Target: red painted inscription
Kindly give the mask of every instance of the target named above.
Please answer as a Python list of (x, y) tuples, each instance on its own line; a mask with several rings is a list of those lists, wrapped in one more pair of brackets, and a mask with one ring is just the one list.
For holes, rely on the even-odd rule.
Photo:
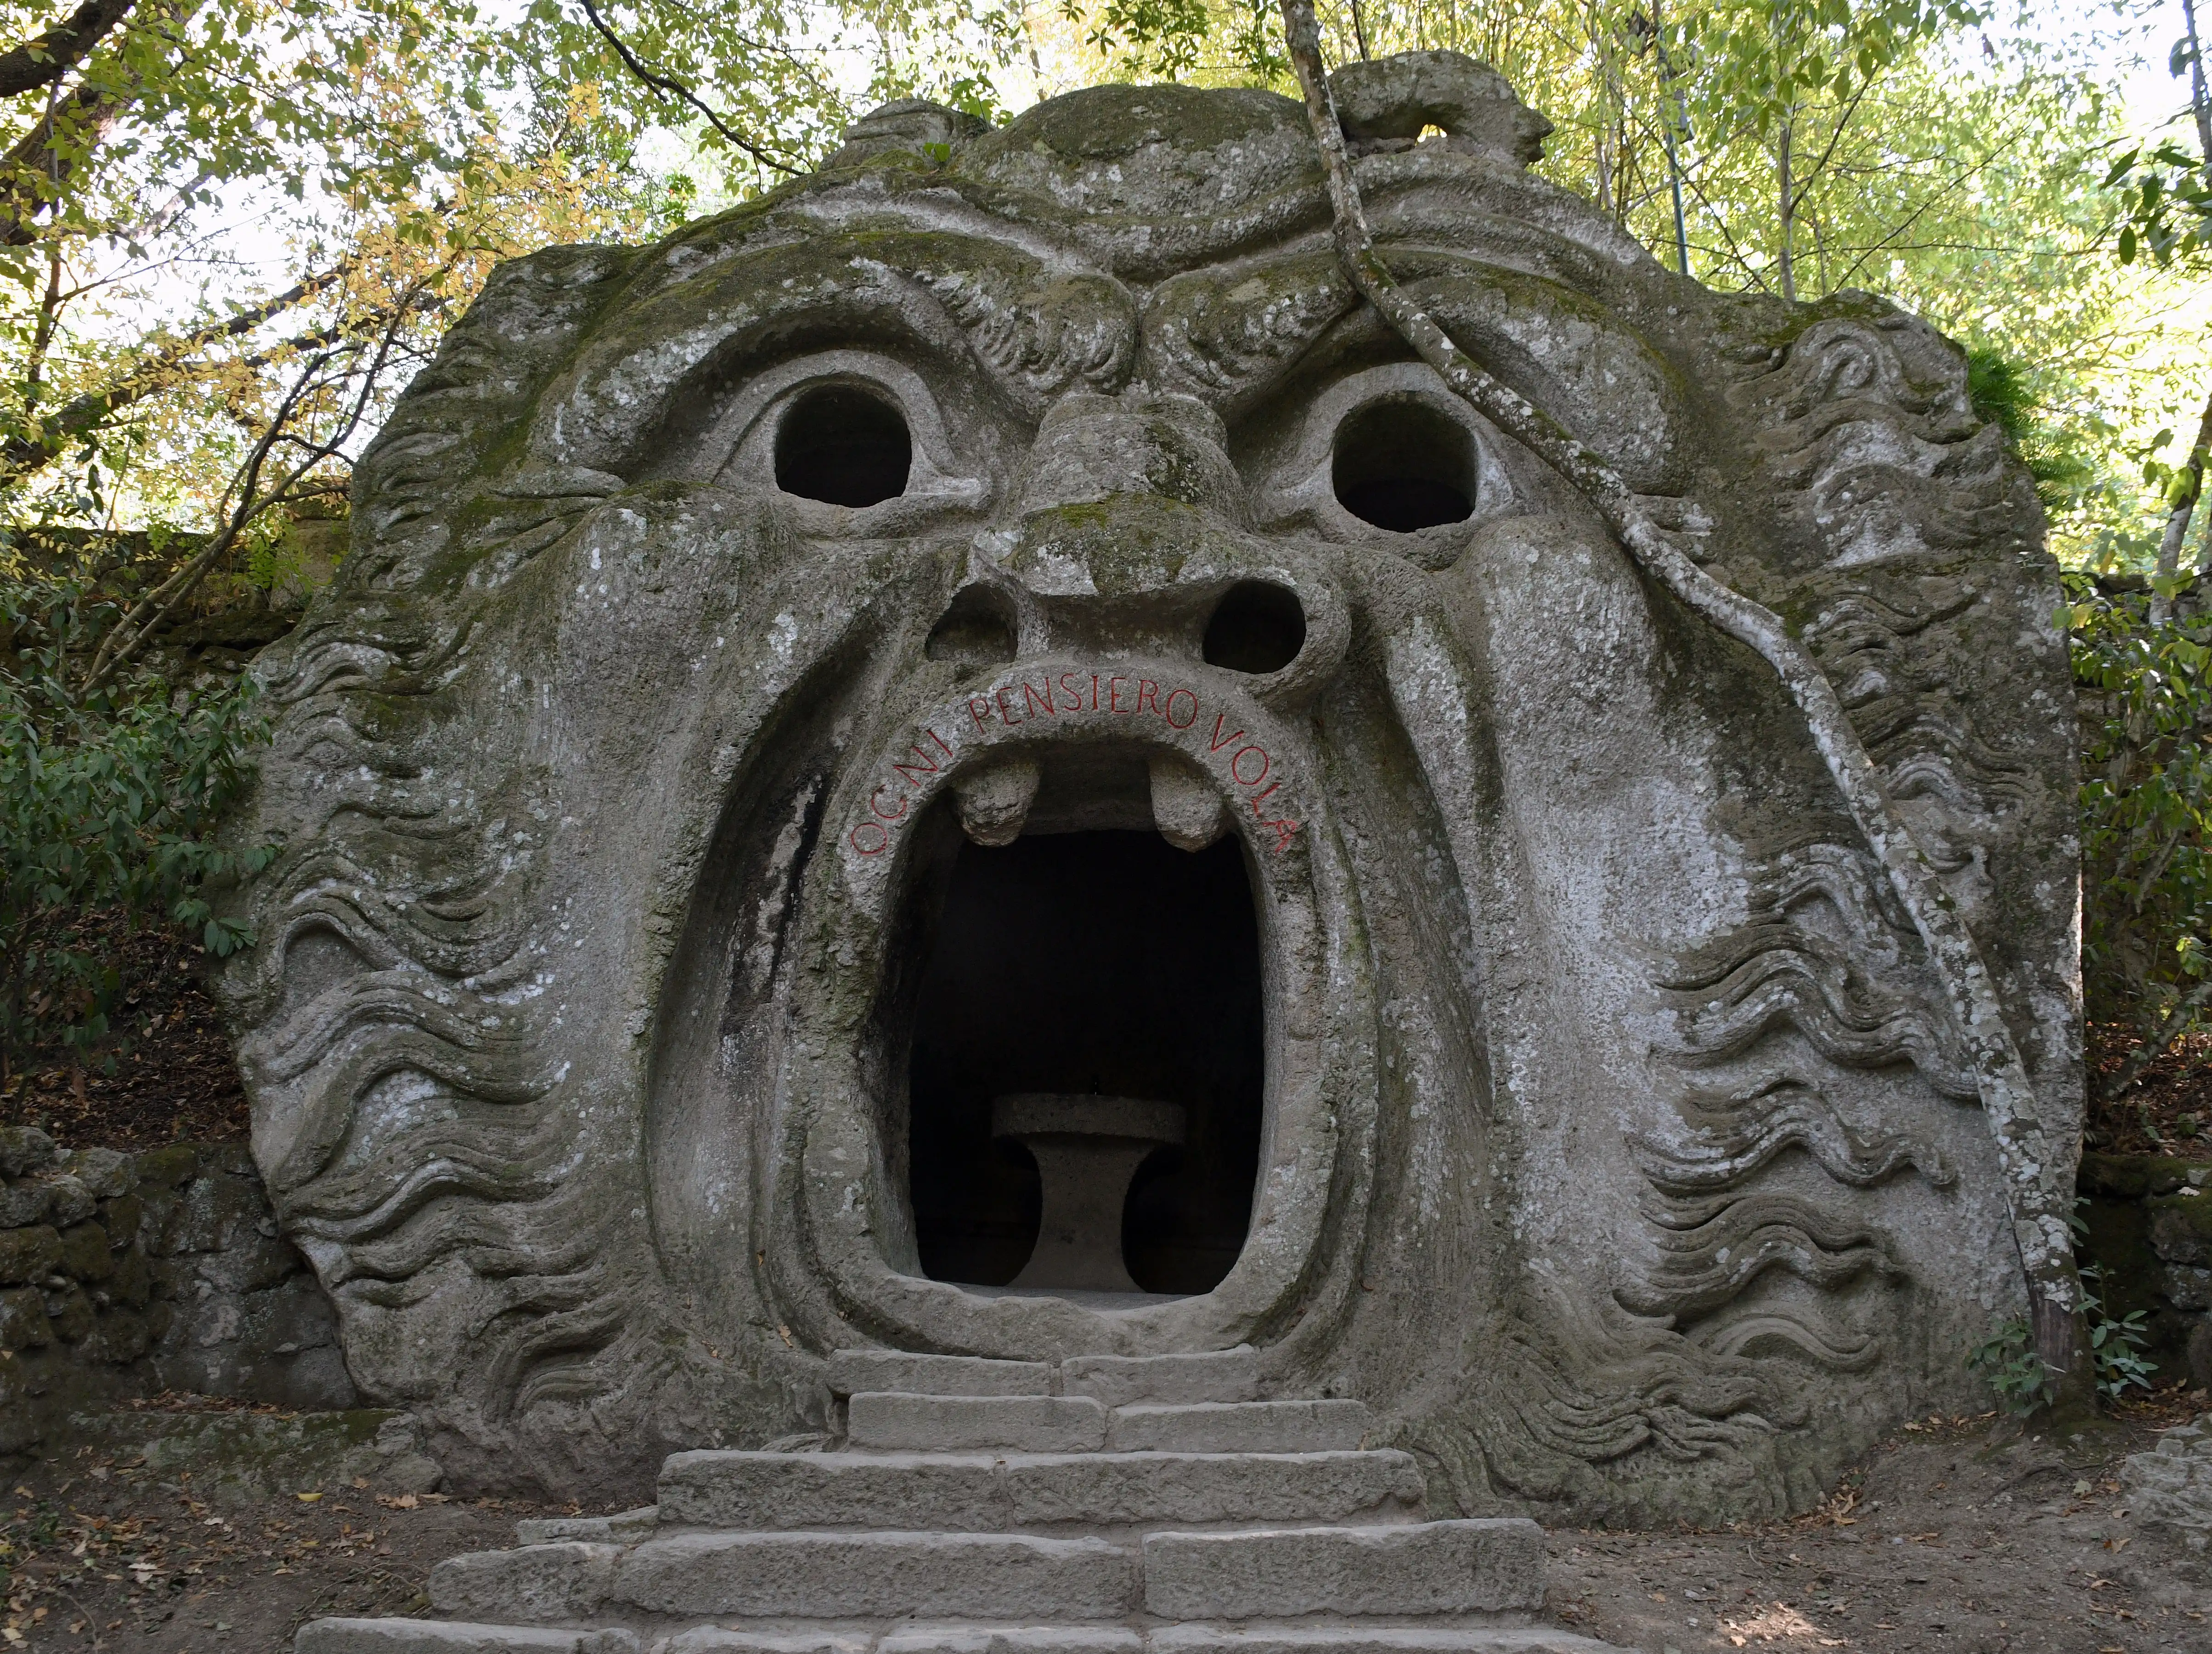
[[(978, 734), (996, 722), (1008, 728), (1065, 713), (1103, 711), (1113, 716), (1155, 717), (1178, 731), (1194, 728), (1202, 714), (1200, 697), (1188, 687), (1164, 685), (1152, 679), (1068, 672), (1034, 682), (1017, 681), (968, 700), (966, 708)], [(889, 848), (892, 829), (908, 819), (912, 792), (955, 756), (954, 749), (933, 729), (925, 727), (906, 756), (889, 760), (890, 777), (869, 796), (868, 815), (850, 830), (848, 842), (860, 855), (873, 857)], [(1272, 816), (1269, 799), (1280, 787), (1270, 754), (1242, 728), (1231, 729), (1226, 712), (1218, 712), (1207, 741), (1209, 754), (1241, 794), (1261, 827), (1273, 831), (1274, 853), (1286, 850), (1300, 823)]]

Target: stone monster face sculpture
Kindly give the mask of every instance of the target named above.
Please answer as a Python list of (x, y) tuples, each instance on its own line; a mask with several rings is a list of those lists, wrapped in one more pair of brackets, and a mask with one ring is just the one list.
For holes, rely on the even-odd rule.
[[(647, 249), (562, 248), (505, 266), (362, 461), (343, 576), (261, 668), (280, 714), (252, 821), (283, 854), (245, 900), (258, 942), (230, 973), (259, 1165), (337, 1306), (363, 1389), (422, 1414), (458, 1485), (623, 1490), (670, 1450), (823, 1431), (820, 1358), (867, 1344), (1013, 1358), (1255, 1347), (1281, 1392), (1361, 1397), (1427, 1466), (1440, 1506), (1622, 1519), (1759, 1514), (1799, 1505), (1899, 1416), (1975, 1402), (1963, 1349), (2024, 1302), (1990, 1138), (1929, 961), (1772, 673), (1647, 583), (1580, 498), (1419, 367), (1340, 275), (1303, 109), (1265, 93), (1110, 87), (1054, 99), (997, 130), (920, 103), (878, 111), (817, 174)], [(1368, 209), (1397, 274), (1468, 350), (1676, 515), (1711, 571), (1782, 613), (1814, 650), (1993, 966), (2059, 1142), (2080, 1114), (2069, 682), (2031, 491), (1966, 399), (1960, 354), (1924, 325), (1863, 294), (1808, 306), (1710, 293), (1666, 271), (1588, 205), (1526, 172), (1544, 128), (1487, 70), (1437, 53), (1339, 73)]]

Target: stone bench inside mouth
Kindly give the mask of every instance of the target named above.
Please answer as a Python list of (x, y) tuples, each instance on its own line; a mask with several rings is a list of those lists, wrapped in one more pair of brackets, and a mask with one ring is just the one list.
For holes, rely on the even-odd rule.
[(1184, 1142), (1186, 1112), (1180, 1105), (1115, 1096), (1019, 1093), (997, 1098), (993, 1109), (993, 1135), (1021, 1142), (1036, 1161), (1042, 1188), (1042, 1213), (1035, 1250), (1012, 1286), (1133, 1293), (1139, 1290), (1123, 1262), (1121, 1239), (1122, 1215), (1132, 1182), (1143, 1162), (1157, 1148)]

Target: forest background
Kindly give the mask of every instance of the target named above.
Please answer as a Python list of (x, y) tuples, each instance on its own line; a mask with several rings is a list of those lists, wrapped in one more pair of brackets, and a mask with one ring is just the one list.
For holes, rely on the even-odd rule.
[[(997, 118), (1050, 93), (1111, 79), (1295, 88), (1273, 0), (86, 0), (74, 8), (0, 0), (0, 1109), (41, 1081), (73, 1087), (131, 1060), (178, 1009), (158, 985), (244, 942), (203, 900), (210, 882), (252, 876), (271, 851), (223, 845), (213, 832), (266, 734), (246, 664), (343, 558), (349, 461), (498, 261), (558, 242), (647, 239), (811, 168), (854, 115), (890, 97), (921, 94)], [(2191, 0), (1331, 0), (1320, 9), (1330, 60), (1442, 45), (1488, 60), (1556, 124), (1541, 172), (1593, 199), (1661, 258), (1711, 284), (1810, 300), (1850, 288), (1887, 294), (1964, 344), (1978, 409), (2005, 427), (2035, 475), (2063, 567), (2083, 702), (2083, 840), (2097, 1142), (2212, 1154), (2212, 506), (2197, 509), (2212, 421), (2212, 108)]]

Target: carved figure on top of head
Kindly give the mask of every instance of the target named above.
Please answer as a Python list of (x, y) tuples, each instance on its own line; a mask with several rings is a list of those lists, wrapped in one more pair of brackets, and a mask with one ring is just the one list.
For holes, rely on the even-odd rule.
[[(1799, 1507), (1898, 1418), (1973, 1403), (1962, 1351), (2027, 1300), (1977, 1069), (1925, 945), (1774, 673), (1646, 578), (1577, 491), (1444, 387), (1346, 282), (1302, 106), (1263, 92), (1111, 86), (1050, 100), (999, 130), (921, 102), (877, 111), (816, 174), (647, 248), (560, 248), (504, 266), (362, 461), (343, 575), (261, 668), (280, 713), (248, 831), (284, 846), (244, 903), (258, 941), (229, 974), (260, 1161), (284, 1221), (334, 1296), (362, 1390), (422, 1415), (457, 1481), (593, 1492), (636, 1482), (672, 1447), (758, 1443), (817, 1427), (820, 1359), (857, 1344), (1025, 1358), (1255, 1347), (1279, 1386), (1365, 1399), (1428, 1464), (1439, 1503), (1589, 1520), (1750, 1516)], [(1336, 85), (1370, 220), (1395, 276), (1465, 350), (1667, 512), (1707, 572), (1781, 615), (1814, 653), (1989, 967), (2033, 1085), (2042, 1152), (2069, 1158), (2081, 1112), (2069, 674), (2028, 478), (1968, 405), (1961, 353), (1919, 321), (1863, 294), (1796, 307), (1676, 278), (1588, 204), (1527, 172), (1546, 126), (1480, 65), (1440, 52), (1340, 70)]]

